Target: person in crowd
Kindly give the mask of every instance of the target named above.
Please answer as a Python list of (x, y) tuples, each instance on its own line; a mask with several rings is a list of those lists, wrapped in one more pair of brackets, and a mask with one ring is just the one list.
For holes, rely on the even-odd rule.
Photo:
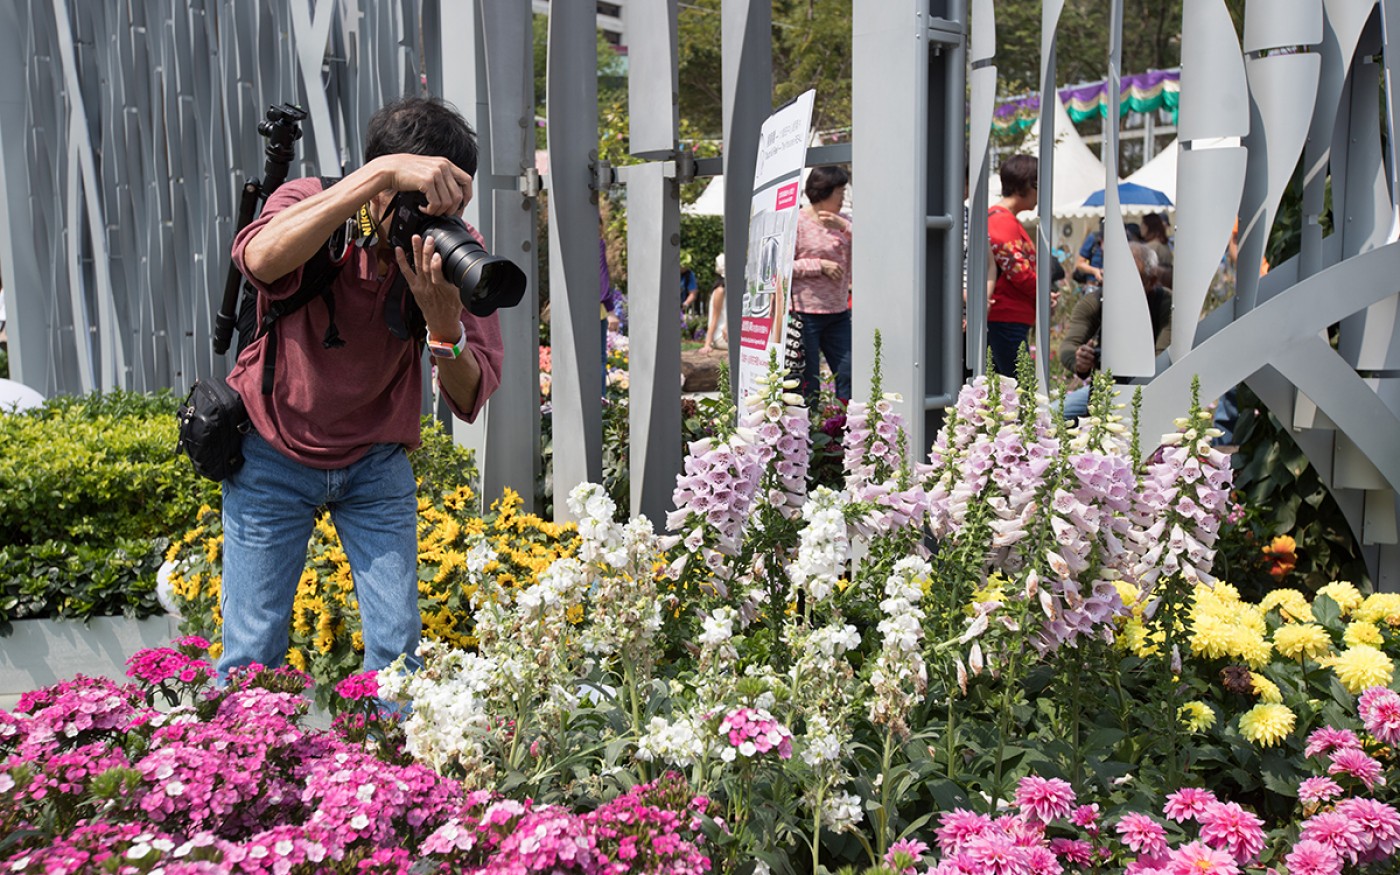
[(1103, 221), (1099, 220), (1098, 229), (1088, 234), (1080, 247), (1076, 261), (1074, 276), (1075, 281), (1083, 285), (1101, 286), (1103, 281)]
[(680, 271), (680, 289), (682, 297), (681, 309), (683, 314), (691, 311), (698, 299), (698, 283), (694, 272), (688, 264), (682, 264)]
[(841, 167), (816, 167), (809, 173), (805, 188), (808, 203), (799, 212), (794, 260), (790, 310), (801, 315), (804, 367), (801, 376), (801, 390), (810, 407), (815, 407), (820, 387), (820, 360), (823, 355), (835, 378), (836, 396), (844, 402), (851, 398), (851, 317), (849, 292), (851, 281), (851, 221), (840, 211), (850, 175)]
[(716, 282), (710, 297), (707, 330), (701, 349), (706, 352), (727, 349), (727, 328), (724, 310), (725, 298), (725, 253), (719, 252), (715, 260)]
[[(1087, 383), (1065, 396), (1064, 416), (1075, 421), (1087, 413), (1090, 393), (1089, 378), (1100, 367), (1102, 322), (1102, 289), (1095, 289), (1082, 296), (1076, 305), (1059, 348), (1060, 359), (1063, 365)], [(1158, 281), (1158, 268), (1153, 251), (1146, 244), (1134, 242), (1129, 244), (1147, 297), (1156, 350), (1159, 354), (1170, 345), (1171, 313), (1171, 295)]]
[(1173, 263), (1173, 251), (1171, 247), (1168, 224), (1165, 215), (1154, 213), (1143, 216), (1142, 229), (1142, 241), (1151, 248), (1155, 255), (1159, 268), (1170, 268)]
[[(471, 197), (478, 156), (474, 131), (452, 106), (436, 98), (405, 97), (385, 105), (369, 119), (363, 166), (326, 189), (318, 177), (287, 181), (270, 196), (261, 215), (235, 237), (232, 260), (258, 291), (259, 311), (297, 291), (306, 262), (352, 217), (363, 217), (361, 236), (330, 286), (343, 347), (323, 343), (329, 307), (319, 299), (281, 318), (273, 331), (244, 348), (227, 380), (244, 401), (252, 428), (243, 441), (244, 465), (223, 482), (223, 646), (218, 676), (248, 664), (281, 665), (286, 657), (294, 597), (319, 507), (327, 507), (348, 557), (361, 614), (365, 670), (379, 670), (403, 655), (415, 667), (422, 623), (418, 603), (416, 481), (406, 453), (420, 444), (423, 342), (433, 354), (439, 388), (456, 417), (473, 421), (500, 382), (503, 348), (497, 315), (478, 318), (463, 308), (458, 288), (444, 278), (443, 263), (432, 236), (412, 236), (410, 252), (387, 243), (386, 210), (398, 192), (419, 192), (426, 197), (425, 214), (455, 221)], [(264, 364), (275, 353), (277, 363), (270, 393), (263, 392)]]
[(999, 168), (1003, 196), (988, 211), (988, 233), (996, 274), (987, 316), (988, 343), (994, 369), (1001, 374), (1014, 377), (1017, 352), (1028, 341), (1030, 330), (1034, 324), (1037, 285), (1035, 245), (1018, 219), (1018, 213), (1035, 209), (1038, 202), (1038, 160), (1032, 156), (1019, 154), (1009, 157)]

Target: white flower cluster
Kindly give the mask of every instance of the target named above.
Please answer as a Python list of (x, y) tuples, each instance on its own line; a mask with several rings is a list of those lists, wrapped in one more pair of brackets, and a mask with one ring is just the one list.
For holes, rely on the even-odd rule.
[(825, 827), (837, 833), (854, 830), (863, 818), (863, 806), (860, 797), (847, 791), (824, 799), (822, 805), (822, 820)]
[(839, 763), (844, 755), (846, 746), (844, 737), (835, 730), (825, 716), (818, 714), (807, 717), (805, 734), (802, 739), (804, 747), (801, 757), (806, 764), (815, 768), (821, 765)]
[(859, 647), (861, 639), (856, 627), (850, 624), (834, 624), (813, 630), (807, 640), (807, 646), (828, 660), (839, 658), (845, 653)]
[(788, 574), (795, 588), (805, 588), (809, 598), (808, 607), (825, 600), (832, 592), (845, 573), (850, 551), (850, 544), (844, 513), (847, 498), (843, 493), (821, 486), (812, 492), (802, 510), (802, 516), (806, 523), (799, 536), (799, 543), (795, 560), (788, 568)]
[(637, 759), (648, 762), (659, 760), (683, 767), (691, 766), (703, 758), (707, 750), (706, 733), (701, 723), (688, 715), (682, 715), (671, 721), (658, 717), (653, 717), (649, 724), (647, 733), (640, 738), (635, 755)]
[(387, 700), (413, 703), (413, 711), (403, 725), (407, 751), (416, 759), (445, 774), (454, 769), (464, 770), (470, 778), (484, 756), (480, 740), (489, 727), (488, 699), (496, 681), (498, 667), (491, 658), (450, 648), (433, 642), (424, 642), (418, 650), (425, 662), (425, 669), (411, 674), (404, 673), (403, 657), (377, 674), (379, 694)]
[(601, 562), (615, 568), (623, 567), (628, 560), (622, 530), (614, 520), (617, 505), (608, 497), (602, 485), (586, 482), (578, 485), (568, 494), (567, 507), (577, 519), (580, 542), (577, 554), (579, 559), (585, 563)]
[(806, 496), (806, 479), (810, 456), (809, 415), (803, 397), (786, 390), (797, 388), (797, 380), (783, 380), (781, 374), (771, 371), (754, 379), (759, 391), (745, 399), (747, 411), (736, 434), (753, 445), (756, 457), (765, 470), (754, 503), (772, 506), (788, 519), (797, 518)]
[(919, 557), (906, 557), (897, 563), (885, 586), (886, 597), (879, 605), (885, 617), (877, 626), (882, 638), (882, 647), (870, 679), (875, 693), (870, 705), (870, 718), (876, 725), (887, 725), (902, 735), (908, 732), (905, 717), (917, 698), (926, 689), (927, 673), (921, 652), (924, 612), (919, 606), (923, 592), (923, 586), (931, 573), (929, 565)]
[(725, 647), (733, 637), (734, 631), (734, 625), (738, 617), (736, 609), (728, 607), (720, 607), (709, 613), (702, 621), (702, 632), (699, 638), (699, 643), (703, 648), (716, 649)]

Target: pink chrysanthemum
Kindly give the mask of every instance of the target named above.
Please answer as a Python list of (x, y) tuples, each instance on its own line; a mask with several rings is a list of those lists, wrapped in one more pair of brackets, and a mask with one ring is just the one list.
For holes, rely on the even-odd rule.
[(1098, 818), (1100, 811), (1100, 807), (1096, 802), (1078, 806), (1072, 813), (1070, 817), (1071, 823), (1083, 829), (1092, 836), (1098, 835), (1099, 831)]
[(967, 843), (966, 852), (974, 865), (973, 871), (987, 875), (1024, 875), (1027, 867), (1027, 849), (1016, 844), (1009, 836), (994, 830), (990, 830), (973, 838)]
[(1364, 850), (1374, 855), (1389, 856), (1400, 846), (1400, 812), (1388, 804), (1369, 798), (1350, 798), (1339, 801), (1333, 810), (1350, 818), (1361, 827), (1367, 845)]
[(1239, 875), (1239, 867), (1229, 853), (1212, 848), (1197, 840), (1181, 847), (1169, 853), (1166, 870), (1171, 875)]
[(940, 825), (935, 833), (941, 854), (945, 859), (952, 857), (964, 849), (971, 839), (991, 829), (992, 823), (988, 816), (965, 809), (956, 809), (943, 815)]
[(1314, 840), (1304, 840), (1298, 842), (1285, 857), (1285, 862), (1290, 875), (1341, 875), (1343, 860), (1331, 847)]
[(1313, 841), (1318, 842), (1330, 848), (1341, 857), (1354, 862), (1360, 852), (1366, 848), (1367, 842), (1362, 825), (1344, 813), (1333, 811), (1329, 811), (1315, 815), (1304, 822), (1300, 830), (1300, 841)]
[(1328, 726), (1314, 731), (1308, 736), (1305, 747), (1305, 756), (1319, 756), (1333, 750), (1344, 749), (1357, 749), (1361, 747), (1361, 742), (1355, 732), (1345, 729), (1339, 729)]
[(1202, 788), (1184, 787), (1166, 796), (1163, 812), (1166, 817), (1178, 823), (1197, 818), (1207, 805), (1218, 801), (1213, 793)]
[(1126, 846), (1141, 857), (1157, 858), (1165, 854), (1167, 847), (1166, 835), (1164, 827), (1147, 814), (1134, 812), (1123, 816), (1116, 824), (1115, 829)]
[(1216, 802), (1206, 806), (1199, 816), (1201, 840), (1213, 847), (1229, 851), (1238, 863), (1247, 863), (1253, 861), (1264, 847), (1265, 839), (1262, 820), (1233, 802)]
[(1078, 867), (1086, 866), (1092, 863), (1095, 855), (1093, 845), (1087, 841), (1065, 838), (1052, 838), (1049, 848), (1054, 854), (1068, 863)]
[(1024, 848), (1026, 869), (1028, 875), (1061, 875), (1063, 868), (1055, 854), (1048, 848), (1036, 846)]
[(1026, 816), (1047, 824), (1058, 818), (1067, 817), (1074, 808), (1075, 800), (1073, 789), (1067, 782), (1060, 779), (1048, 779), (1033, 775), (1028, 775), (1020, 781), (1015, 792), (1015, 802)]
[(1348, 748), (1331, 752), (1332, 761), (1328, 768), (1328, 774), (1335, 775), (1344, 774), (1360, 780), (1369, 791), (1378, 783), (1383, 783), (1381, 763), (1359, 749)]
[(1308, 803), (1325, 801), (1339, 796), (1342, 792), (1342, 788), (1333, 779), (1323, 776), (1318, 776), (1305, 779), (1298, 786), (1298, 797), (1303, 802)]
[[(885, 863), (892, 869), (896, 868), (895, 855), (901, 853), (907, 854), (914, 863), (919, 863), (923, 855), (929, 850), (929, 846), (924, 842), (916, 839), (900, 839), (891, 844), (885, 855)], [(916, 870), (914, 865), (895, 869), (901, 875), (912, 875)]]
[(1358, 711), (1368, 732), (1383, 744), (1394, 745), (1400, 742), (1400, 695), (1387, 687), (1371, 687), (1360, 695), (1358, 702)]

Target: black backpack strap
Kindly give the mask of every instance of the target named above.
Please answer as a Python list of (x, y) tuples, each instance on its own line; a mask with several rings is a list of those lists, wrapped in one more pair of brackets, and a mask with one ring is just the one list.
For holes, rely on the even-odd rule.
[[(334, 282), (343, 265), (343, 261), (333, 260), (332, 250), (344, 254), (348, 243), (343, 238), (343, 228), (314, 253), (303, 268), (302, 278), (298, 290), (291, 296), (269, 303), (259, 324), (256, 338), (267, 336), (267, 349), (263, 365), (262, 391), (263, 395), (271, 395), (274, 382), (277, 353), (277, 333), (272, 330), (279, 319), (299, 309), (318, 297), (325, 301), (328, 313), (328, 325), (322, 341), (324, 348), (331, 349), (345, 346), (335, 322)], [(339, 178), (321, 177), (323, 190), (337, 182)]]

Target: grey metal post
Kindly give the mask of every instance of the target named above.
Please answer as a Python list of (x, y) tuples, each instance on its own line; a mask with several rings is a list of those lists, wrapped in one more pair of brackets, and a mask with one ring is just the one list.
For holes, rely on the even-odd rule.
[(759, 134), (762, 124), (772, 109), (771, 6), (767, 0), (722, 0), (722, 87), (725, 256), (728, 267), (726, 309), (730, 350), (731, 392), (738, 373), (743, 293), (747, 279), (738, 266), (745, 265), (752, 191)]
[[(23, 244), (24, 236), (35, 233), (30, 208), (31, 196), (26, 144), (32, 133), (26, 123), (26, 67), (30, 59), (25, 47), (26, 35), (31, 31), (24, 4), (0, 3), (0, 116), (10, 121), (0, 127), (0, 229), (0, 268), (5, 298), (10, 372), (13, 379), (46, 392), (52, 390), (52, 382), (46, 375), (45, 362), (52, 340), (41, 333), (31, 333), (32, 342), (24, 343), (17, 328), (21, 314), (25, 314), (27, 323), (42, 327), (42, 315), (47, 309), (47, 295), (37, 249)], [(31, 321), (27, 318), (30, 313), (39, 315)]]
[[(1057, 133), (1055, 127), (1057, 95), (1056, 84), (1056, 30), (1065, 0), (1045, 0), (1042, 7), (1040, 132), (1038, 171), (1039, 220), (1036, 235), (1037, 246), (1036, 343), (1039, 353), (1036, 357), (1036, 375), (1040, 392), (1049, 394), (1049, 362), (1055, 354), (1050, 342), (1050, 288), (1052, 272), (1050, 265), (1053, 255), (1050, 237), (1054, 227), (1054, 147)], [(1149, 113), (1149, 143), (1151, 117)]]
[[(876, 207), (858, 214), (853, 244), (854, 396), (868, 398), (874, 361), (864, 353), (878, 329), (883, 342), (883, 388), (906, 399), (910, 457), (923, 459), (941, 415), (962, 382), (963, 190), (966, 183), (963, 161), (965, 88), (964, 5), (961, 1), (931, 4), (920, 0), (897, 4), (881, 0), (856, 0), (853, 34), (853, 166), (859, 190), (878, 193)], [(890, 89), (890, 82), (912, 82), (910, 89)]]
[(969, 191), (966, 315), (966, 364), (973, 374), (980, 375), (986, 370), (988, 297), (985, 290), (988, 282), (987, 252), (989, 248), (988, 225), (990, 162), (990, 128), (993, 116), (996, 86), (995, 47), (995, 9), (993, 0), (972, 0), (971, 13), (969, 140)]
[[(484, 506), (490, 504), (508, 487), (521, 495), (524, 509), (535, 510), (535, 483), (540, 463), (540, 416), (538, 400), (538, 259), (536, 255), (536, 201), (529, 189), (534, 165), (532, 13), (528, 0), (477, 2), (469, 4), (445, 3), (440, 8), (440, 61), (443, 67), (443, 95), (465, 109), (471, 105), (480, 144), (474, 201), (467, 218), (481, 231), (493, 253), (513, 260), (527, 275), (527, 294), (518, 306), (498, 311), (505, 353), (500, 388), (474, 425), (452, 420), (457, 440), (475, 450)], [(469, 34), (471, 51), (462, 51), (462, 41)]]
[[(677, 326), (681, 312), (676, 280), (679, 274), (679, 200), (673, 165), (655, 160), (627, 169), (628, 273), (631, 331), (629, 370), (630, 496), (632, 514), (643, 514), (655, 525), (661, 525), (671, 505), (676, 475), (681, 471), (680, 342)], [(676, 156), (678, 120), (677, 9), (675, 0), (660, 0), (629, 7), (629, 28), (648, 36), (632, 46), (629, 55), (629, 146), (634, 156), (664, 159)]]
[(602, 381), (598, 275), (599, 217), (591, 162), (596, 161), (597, 113), (595, 12), (591, 3), (552, 3), (549, 18), (547, 93), (549, 179), (550, 293), (553, 382), (554, 518), (560, 520), (570, 519), (565, 497), (577, 484), (601, 479), (601, 403)]

